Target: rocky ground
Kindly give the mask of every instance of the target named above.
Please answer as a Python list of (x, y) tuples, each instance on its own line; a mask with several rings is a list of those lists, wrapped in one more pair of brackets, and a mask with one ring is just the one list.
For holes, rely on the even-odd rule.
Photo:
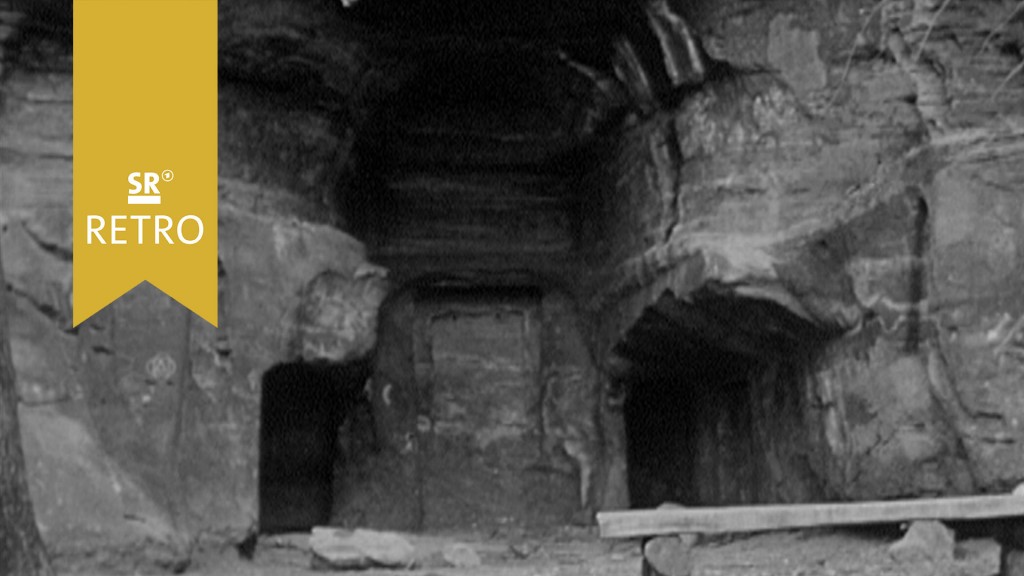
[[(925, 562), (902, 562), (892, 556), (889, 549), (900, 535), (894, 531), (812, 531), (771, 533), (702, 542), (696, 549), (694, 576), (754, 575), (773, 576), (906, 575), (989, 576), (998, 572), (998, 546), (993, 540), (981, 538), (962, 539), (957, 542), (952, 563), (939, 566)], [(490, 576), (639, 576), (641, 564), (638, 544), (630, 541), (600, 541), (593, 532), (582, 529), (567, 529), (539, 536), (518, 534), (417, 536), (410, 539), (417, 551), (417, 567), (412, 570), (370, 570), (355, 572), (364, 576), (404, 575), (431, 576), (483, 575)], [(256, 576), (311, 575), (326, 572), (311, 570), (311, 558), (304, 535), (288, 535), (263, 539), (252, 559), (241, 558), (234, 549), (202, 551), (198, 554), (186, 573), (195, 575)], [(445, 551), (458, 544), (468, 545), (482, 562), (477, 566), (452, 567), (445, 559)]]

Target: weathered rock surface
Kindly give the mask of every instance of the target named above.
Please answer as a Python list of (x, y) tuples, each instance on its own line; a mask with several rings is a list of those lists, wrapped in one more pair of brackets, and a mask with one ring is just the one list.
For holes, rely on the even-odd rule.
[[(221, 2), (220, 329), (204, 324), (146, 285), (79, 328), (71, 330), (71, 50), (59, 37), (29, 37), (17, 56), (4, 50), (0, 217), (12, 312), (12, 347), (33, 455), (38, 507), (56, 549), (90, 546), (131, 549), (140, 531), (116, 517), (127, 498), (163, 540), (165, 527), (219, 541), (239, 541), (255, 525), (261, 377), (275, 364), (300, 359), (345, 362), (373, 350), (385, 275), (343, 229), (358, 229), (393, 264), (400, 283), (425, 277), (466, 284), (541, 285), (546, 294), (566, 292), (566, 301), (540, 307), (543, 356), (533, 363), (544, 389), (508, 392), (483, 424), (459, 413), (470, 403), (440, 397), (441, 418), (421, 418), (416, 372), (431, 359), (412, 297), (393, 302), (393, 316), (381, 322), (382, 358), (371, 392), (383, 450), (350, 472), (372, 480), (352, 488), (334, 510), (342, 520), (416, 528), (419, 452), (438, 430), (475, 449), (519, 435), (531, 441), (513, 460), (552, 470), (563, 479), (545, 483), (544, 512), (560, 519), (578, 507), (627, 504), (626, 433), (619, 383), (596, 368), (613, 348), (630, 349), (645, 378), (689, 386), (693, 418), (652, 419), (652, 431), (683, 443), (698, 467), (675, 462), (645, 483), (651, 502), (678, 495), (680, 472), (690, 471), (697, 501), (850, 499), (1007, 490), (1024, 478), (1024, 392), (1019, 385), (1024, 366), (1024, 209), (1018, 187), (1024, 176), (1024, 74), (1018, 73), (1024, 30), (1015, 2), (827, 2), (804, 6), (785, 0), (688, 3), (685, 17), (717, 69), (707, 82), (650, 101), (626, 103), (607, 74), (553, 49), (526, 61), (516, 45), (490, 51), (480, 38), (422, 50), (403, 41), (379, 44), (334, 3), (232, 0)], [(480, 110), (482, 81), (460, 99), (449, 92), (470, 68), (474, 79), (500, 78), (509, 91), (492, 95), (500, 110)], [(52, 449), (85, 469), (80, 498), (64, 499), (67, 464), (46, 458)], [(88, 501), (97, 505), (58, 536), (54, 520)], [(441, 470), (448, 496), (462, 496), (450, 470)], [(30, 7), (50, 14), (68, 2), (49, 0)], [(667, 387), (650, 395), (664, 408)], [(114, 479), (132, 496), (111, 494)]]
[[(377, 295), (356, 301), (374, 307), (384, 272), (366, 263), (361, 245), (335, 228), (250, 213), (223, 203), (220, 210), (221, 250), (221, 309), (219, 329), (200, 322), (192, 323), (189, 338), (192, 378), (196, 386), (188, 388), (184, 401), (182, 446), (191, 456), (183, 462), (189, 514), (200, 527), (214, 520), (226, 534), (241, 535), (255, 523), (256, 509), (259, 400), (262, 375), (275, 364), (299, 359), (293, 345), (300, 330), (299, 319), (303, 293), (313, 280), (328, 271), (358, 294)], [(331, 341), (336, 358), (350, 358), (374, 345), (375, 308), (359, 310), (352, 308), (353, 318), (329, 316), (335, 327), (315, 316), (312, 320), (325, 326), (319, 335)]]
[[(407, 530), (437, 528), (537, 526), (566, 523), (576, 516), (591, 523), (600, 484), (601, 441), (598, 421), (598, 385), (575, 311), (567, 295), (498, 290), (485, 299), (441, 294), (435, 299), (414, 298), (412, 290), (393, 296), (383, 311), (370, 394), (379, 449), (352, 462), (344, 477), (349, 489), (338, 497), (333, 521), (341, 525)], [(420, 412), (429, 405), (430, 415)]]
[(889, 554), (896, 561), (901, 564), (914, 566), (924, 572), (936, 574), (950, 573), (954, 560), (955, 536), (954, 532), (938, 521), (914, 521), (910, 526), (902, 538), (889, 547)]
[[(321, 158), (308, 154), (316, 147), (332, 158), (344, 138), (334, 138), (322, 116), (297, 114), (277, 125), (255, 120), (265, 111), (243, 92), (227, 90), (222, 94), (221, 157), (220, 330), (195, 319), (175, 302), (145, 283), (73, 331), (70, 325), (71, 279), (71, 137), (72, 83), (69, 45), (38, 31), (25, 39), (24, 66), (5, 75), (0, 139), (4, 144), (0, 182), (0, 219), (6, 276), (12, 294), (12, 347), (22, 403), (36, 507), (48, 543), (68, 565), (130, 568), (136, 561), (175, 567), (188, 559), (188, 541), (199, 534), (217, 541), (242, 541), (256, 522), (259, 400), (262, 374), (276, 363), (297, 359), (300, 325), (315, 328), (319, 358), (345, 361), (366, 354), (374, 345), (377, 307), (383, 295), (383, 270), (367, 263), (362, 245), (336, 228), (308, 221), (327, 222), (322, 196), (337, 183)], [(331, 278), (325, 306), (300, 311), (303, 298), (317, 277)], [(286, 178), (298, 157), (320, 167)], [(252, 155), (253, 146), (279, 156)], [(309, 137), (305, 145), (294, 142), (299, 131)]]
[(377, 325), (377, 311), (384, 297), (386, 289), (384, 268), (367, 265), (356, 269), (351, 275), (330, 271), (324, 272), (312, 280), (306, 288), (299, 310), (298, 330), (299, 354), (302, 359), (309, 361), (323, 360), (341, 363), (367, 355), (373, 348)]
[(411, 568), (416, 558), (416, 548), (406, 539), (397, 533), (360, 529), (350, 531), (332, 528), (317, 527), (313, 529), (309, 544), (313, 554), (313, 565), (314, 569), (347, 570), (373, 567), (394, 568)]
[(471, 568), (481, 566), (482, 560), (479, 555), (470, 545), (460, 542), (456, 542), (445, 546), (442, 552), (442, 557), (448, 565), (458, 568)]
[(175, 570), (184, 568), (189, 562), (188, 542), (180, 535), (166, 511), (149, 497), (136, 481), (105, 454), (93, 435), (82, 423), (53, 406), (22, 407), (19, 413), (32, 498), (40, 531), (58, 565), (70, 570), (84, 566), (127, 572), (133, 564), (144, 570), (160, 569)]
[[(613, 214), (594, 243), (604, 242), (609, 264), (595, 287), (591, 307), (599, 314), (604, 349), (611, 349), (666, 294), (690, 304), (706, 288), (780, 307), (826, 331), (804, 344), (807, 350), (820, 350), (791, 388), (809, 403), (794, 413), (791, 428), (813, 439), (795, 455), (806, 464), (781, 476), (803, 479), (823, 496), (866, 498), (1008, 489), (1024, 476), (1019, 388), (1008, 384), (1018, 376), (1018, 317), (1024, 303), (1012, 287), (1020, 283), (1021, 209), (1011, 190), (1021, 178), (1021, 75), (1012, 73), (1018, 61), (996, 47), (1018, 45), (1024, 34), (1009, 5), (996, 3), (982, 14), (957, 3), (908, 2), (887, 4), (879, 14), (857, 14), (853, 2), (796, 11), (780, 0), (751, 7), (737, 1), (710, 4), (690, 15), (709, 55), (742, 70), (768, 70), (769, 74), (743, 74), (708, 85), (680, 105), (637, 124), (613, 144), (612, 161), (594, 175)], [(731, 466), (729, 458), (709, 451), (704, 466)], [(791, 446), (799, 436), (783, 432), (770, 446)], [(768, 469), (775, 473), (788, 465), (775, 456)], [(807, 494), (791, 484), (788, 497)]]
[(643, 555), (645, 565), (653, 576), (691, 576), (693, 564), (693, 547), (698, 539), (696, 534), (680, 534), (676, 535), (654, 537), (646, 541), (643, 547)]

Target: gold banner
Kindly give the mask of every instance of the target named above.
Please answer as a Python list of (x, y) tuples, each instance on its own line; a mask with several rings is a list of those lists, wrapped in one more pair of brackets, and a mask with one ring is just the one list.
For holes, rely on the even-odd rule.
[(74, 0), (74, 134), (74, 298), (73, 324), (77, 325), (140, 283), (146, 280), (213, 325), (217, 324), (217, 0)]

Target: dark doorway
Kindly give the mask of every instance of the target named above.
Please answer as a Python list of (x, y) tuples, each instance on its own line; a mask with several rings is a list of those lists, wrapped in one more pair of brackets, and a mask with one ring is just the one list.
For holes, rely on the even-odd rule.
[(341, 364), (296, 362), (277, 365), (265, 373), (262, 383), (259, 488), (259, 529), (261, 533), (309, 530), (312, 526), (329, 524), (333, 504), (335, 466), (341, 456), (338, 440), (339, 428), (359, 404), (367, 404), (362, 392), (368, 373), (368, 364), (364, 362)]
[(686, 300), (665, 296), (648, 308), (619, 344), (615, 353), (628, 360), (629, 371), (621, 377), (628, 390), (624, 413), (626, 426), (628, 479), (632, 506), (647, 508), (670, 502), (692, 506), (816, 500), (824, 497), (818, 476), (811, 463), (819, 446), (807, 371), (817, 350), (828, 341), (828, 334), (772, 302), (740, 298), (704, 291)]
[(694, 346), (691, 354), (667, 365), (648, 365), (643, 373), (639, 373), (625, 406), (628, 443), (629, 488), (634, 505), (642, 508), (655, 507), (664, 502), (673, 502), (687, 505), (736, 504), (764, 500), (757, 490), (764, 480), (763, 464), (758, 454), (755, 413), (752, 404), (750, 380), (745, 371), (757, 369), (751, 360), (721, 350)]

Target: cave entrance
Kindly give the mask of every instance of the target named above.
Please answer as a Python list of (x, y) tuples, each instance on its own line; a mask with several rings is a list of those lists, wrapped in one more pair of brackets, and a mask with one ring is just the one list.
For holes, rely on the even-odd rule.
[(262, 534), (290, 531), (308, 531), (311, 527), (330, 523), (339, 477), (339, 471), (352, 457), (345, 448), (351, 446), (352, 426), (341, 432), (342, 426), (350, 422), (360, 407), (366, 405), (363, 391), (369, 370), (367, 362), (359, 361), (346, 364), (295, 362), (276, 365), (265, 373), (262, 382), (259, 483), (259, 529)]
[(630, 368), (620, 377), (629, 388), (624, 413), (626, 422), (628, 481), (633, 507), (655, 507), (666, 502), (695, 506), (815, 500), (824, 496), (810, 464), (816, 442), (810, 416), (811, 405), (805, 375), (815, 353), (829, 339), (825, 332), (773, 302), (741, 298), (704, 291), (685, 301), (666, 295), (644, 313), (615, 349)]

